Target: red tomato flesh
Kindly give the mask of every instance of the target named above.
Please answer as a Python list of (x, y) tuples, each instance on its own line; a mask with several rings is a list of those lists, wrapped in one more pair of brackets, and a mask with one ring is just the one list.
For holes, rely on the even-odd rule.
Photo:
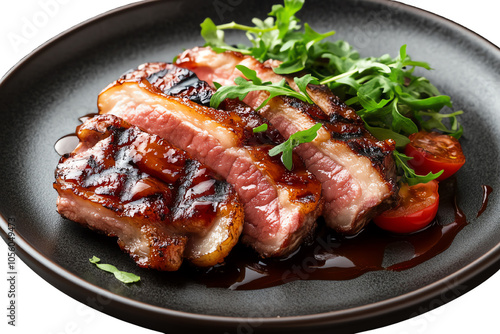
[(414, 158), (408, 161), (408, 165), (415, 170), (418, 175), (426, 175), (430, 172), (437, 173), (442, 170), (444, 171), (436, 180), (441, 181), (456, 173), (465, 163), (465, 158), (460, 144), (457, 139), (448, 135), (442, 134), (435, 132), (430, 132), (420, 131), (409, 136), (410, 142), (405, 148), (405, 155)]
[(427, 183), (410, 186), (406, 184), (402, 185), (399, 192), (400, 198), (400, 202), (398, 206), (381, 214), (373, 219), (376, 225), (383, 229), (391, 232), (405, 234), (417, 231), (425, 227), (433, 221), (437, 213), (439, 204), (438, 182), (434, 180)]

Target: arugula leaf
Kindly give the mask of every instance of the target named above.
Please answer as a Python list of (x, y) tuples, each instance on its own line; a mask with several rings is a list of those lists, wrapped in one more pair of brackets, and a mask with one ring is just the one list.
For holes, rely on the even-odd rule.
[[(436, 129), (448, 134), (458, 139), (460, 138), (463, 132), (463, 127), (459, 124), (456, 116), (463, 114), (462, 110), (456, 112), (447, 114), (431, 112), (420, 111), (416, 114), (421, 117), (425, 117), (429, 118), (425, 121), (421, 121), (421, 125), (424, 130), (429, 131)], [(451, 123), (450, 130), (443, 124), (443, 120), (449, 118)]]
[[(273, 70), (279, 74), (290, 74), (303, 71), (310, 73), (322, 84), (326, 85), (348, 105), (355, 109), (369, 129), (377, 138), (394, 139), (399, 150), (403, 148), (410, 134), (422, 129), (428, 131), (436, 130), (458, 138), (463, 134), (463, 128), (457, 118), (463, 111), (442, 111), (453, 107), (449, 96), (440, 94), (437, 88), (424, 77), (415, 75), (416, 69), (431, 70), (431, 66), (426, 62), (414, 60), (407, 54), (407, 45), (402, 45), (394, 58), (387, 54), (377, 57), (363, 57), (344, 40), (331, 41), (327, 39), (336, 32), (316, 32), (307, 22), (302, 25), (296, 15), (304, 5), (304, 0), (285, 0), (283, 5), (274, 5), (267, 18), (263, 20), (255, 18), (251, 22), (256, 26), (245, 26), (233, 22), (216, 26), (213, 22), (205, 20), (202, 24), (202, 35), (209, 46), (213, 47), (216, 51), (235, 50), (254, 57), (261, 61), (276, 59), (283, 63)], [(242, 78), (238, 82), (239, 88), (223, 88), (218, 99), (223, 99), (223, 93), (235, 97), (244, 97), (250, 91), (259, 89), (269, 91), (272, 97), (284, 94), (291, 95), (289, 88), (284, 82), (273, 84), (254, 81), (245, 73), (250, 82), (244, 83)], [(240, 45), (236, 48), (224, 43), (224, 33), (226, 29), (244, 30), (252, 46)], [(310, 102), (304, 86), (296, 82), (302, 96), (301, 100)], [(407, 176), (411, 178), (410, 168), (406, 165)], [(219, 104), (216, 97), (214, 104)]]
[(398, 109), (398, 99), (396, 98), (392, 103), (392, 118), (393, 116), (392, 125), (392, 130), (397, 133), (404, 133), (409, 135), (413, 133), (418, 132), (418, 128), (416, 124), (409, 118), (402, 115)]
[(268, 125), (269, 124), (265, 123), (257, 127), (253, 128), (253, 133), (256, 133), (263, 132), (267, 131), (268, 127)]
[(281, 144), (276, 146), (269, 151), (269, 156), (275, 156), (282, 153), (281, 159), (286, 168), (291, 171), (293, 167), (292, 153), (294, 148), (298, 146), (303, 143), (307, 143), (313, 141), (317, 136), (317, 131), (322, 127), (321, 123), (316, 123), (315, 125), (308, 129), (296, 132), (289, 137), (288, 140)]
[(210, 106), (216, 109), (225, 98), (236, 98), (243, 100), (247, 94), (253, 91), (266, 91), (270, 93), (269, 97), (258, 107), (255, 109), (257, 110), (261, 109), (271, 99), (277, 96), (289, 96), (297, 98), (305, 102), (312, 104), (313, 102), (307, 93), (306, 88), (309, 83), (318, 83), (317, 79), (309, 75), (299, 78), (293, 79), (301, 91), (297, 92), (289, 87), (284, 78), (279, 83), (264, 82), (257, 76), (256, 71), (250, 69), (242, 65), (236, 65), (236, 68), (249, 80), (247, 80), (242, 77), (238, 77), (233, 81), (237, 84), (234, 86), (228, 86), (218, 87), (217, 91), (212, 95), (210, 102)]
[[(323, 33), (316, 32), (306, 22), (302, 28), (296, 15), (304, 5), (304, 0), (285, 0), (283, 5), (274, 5), (266, 20), (253, 19), (254, 27), (241, 25), (234, 22), (217, 26), (209, 18), (202, 23), (202, 34), (208, 45), (220, 50), (235, 49), (224, 42), (224, 30), (229, 29), (244, 30), (253, 46), (239, 45), (236, 49), (245, 54), (249, 54), (262, 61), (269, 59), (282, 60), (281, 65), (274, 71), (279, 74), (288, 74), (306, 70), (319, 79), (320, 83), (328, 85), (333, 92), (355, 109), (361, 111), (360, 115), (364, 121), (375, 127), (385, 128), (401, 135), (409, 135), (417, 129), (438, 130), (460, 138), (463, 130), (454, 113), (450, 118), (450, 126), (446, 126), (442, 121), (445, 117), (437, 116), (444, 107), (452, 108), (450, 97), (441, 94), (427, 79), (413, 74), (416, 67), (431, 71), (430, 65), (425, 62), (412, 60), (407, 53), (407, 45), (402, 45), (396, 58), (386, 55), (362, 58), (347, 42), (340, 40), (334, 42), (326, 40), (334, 31)], [(384, 125), (377, 120), (378, 115), (384, 117)], [(391, 106), (391, 115), (384, 110), (387, 106)]]
[(99, 257), (93, 256), (89, 261), (94, 264), (100, 269), (114, 274), (115, 277), (119, 280), (124, 283), (132, 283), (140, 281), (140, 277), (134, 274), (118, 270), (115, 266), (108, 264), (102, 264), (101, 265)]
[(256, 71), (248, 68), (248, 67), (241, 65), (236, 65), (236, 67), (247, 79), (252, 81), (255, 85), (263, 85), (263, 83), (261, 79), (257, 76)]
[(392, 139), (396, 142), (396, 148), (399, 149), (404, 149), (406, 145), (410, 142), (409, 138), (403, 135), (401, 135), (389, 129), (378, 127), (372, 127), (365, 123), (365, 126), (369, 132), (379, 140), (383, 140)]
[(277, 22), (276, 26), (279, 31), (278, 39), (283, 39), (289, 30), (293, 30), (296, 28), (298, 20), (294, 19), (294, 14), (300, 10), (304, 4), (304, 0), (284, 0), (284, 6), (280, 5), (273, 5), (272, 10), (269, 14), (269, 16), (275, 16)]
[(393, 154), (397, 166), (402, 172), (402, 178), (401, 182), (406, 183), (411, 186), (421, 183), (426, 183), (439, 177), (444, 171), (442, 170), (437, 173), (430, 172), (426, 175), (419, 175), (415, 173), (415, 171), (406, 164), (407, 161), (413, 159), (413, 157), (409, 157), (404, 154), (399, 152), (395, 150)]
[[(393, 59), (387, 55), (377, 58), (357, 58), (355, 53), (348, 53), (348, 48), (344, 42), (342, 52), (330, 47), (327, 52), (334, 52), (352, 55), (348, 58), (343, 58), (331, 53), (323, 56), (329, 59), (328, 71), (335, 74), (321, 78), (326, 69), (318, 75), (321, 79), (321, 83), (326, 84), (349, 105), (356, 109), (365, 122), (373, 127), (380, 129), (384, 128), (395, 134), (407, 136), (421, 129), (429, 131), (438, 130), (460, 138), (464, 128), (459, 124), (456, 116), (462, 113), (461, 111), (447, 114), (440, 113), (446, 107), (451, 109), (452, 105), (449, 96), (443, 95), (425, 78), (414, 76), (413, 71), (417, 66), (430, 71), (431, 67), (426, 62), (414, 61), (406, 54), (406, 45), (401, 46), (398, 58)], [(442, 121), (446, 118), (450, 118), (450, 126), (446, 126)], [(412, 66), (412, 68), (405, 70), (406, 66)], [(388, 106), (390, 106), (390, 113), (388, 113)]]
[[(216, 51), (234, 50), (251, 55), (262, 62), (268, 59), (276, 59), (284, 61), (275, 71), (281, 74), (294, 73), (303, 69), (310, 63), (309, 53), (313, 53), (316, 45), (325, 38), (334, 34), (334, 30), (322, 34), (313, 30), (308, 24), (304, 24), (304, 32), (301, 31), (301, 25), (295, 15), (304, 5), (304, 0), (285, 0), (283, 5), (273, 5), (268, 18), (264, 20), (255, 18), (251, 21), (255, 26), (246, 26), (233, 22), (216, 26), (211, 19), (206, 19), (201, 25), (201, 33), (206, 42), (205, 46), (210, 46)], [(238, 45), (236, 49), (224, 42), (224, 31), (228, 29), (245, 31), (246, 36), (253, 46)]]
[(218, 29), (214, 22), (210, 18), (206, 18), (201, 24), (201, 36), (205, 39), (206, 43), (212, 47), (226, 46), (226, 43), (224, 41), (224, 32)]
[(314, 103), (311, 99), (307, 92), (307, 87), (310, 83), (311, 84), (319, 85), (319, 81), (314, 77), (310, 74), (307, 74), (301, 77), (294, 77), (294, 81), (297, 86), (306, 99), (308, 103), (312, 104)]

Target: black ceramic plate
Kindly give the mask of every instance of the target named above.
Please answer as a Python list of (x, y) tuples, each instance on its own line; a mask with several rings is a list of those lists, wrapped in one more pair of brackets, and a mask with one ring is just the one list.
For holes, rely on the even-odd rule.
[[(96, 111), (96, 98), (101, 89), (128, 69), (146, 61), (170, 61), (179, 51), (202, 43), (199, 33), (199, 23), (208, 15), (220, 23), (235, 20), (249, 24), (252, 17), (264, 17), (270, 10), (269, 1), (230, 1), (178, 0), (142, 3), (111, 12), (78, 26), (41, 47), (10, 71), (0, 83), (1, 132), (0, 153), (0, 205), (2, 236), (6, 238), (7, 220), (16, 221), (18, 255), (42, 277), (67, 294), (97, 309), (130, 322), (161, 331), (169, 331), (180, 327), (218, 332), (241, 332), (285, 330), (289, 333), (316, 330), (320, 332), (328, 330), (351, 331), (372, 328), (404, 319), (445, 303), (473, 288), (497, 270), (500, 257), (500, 204), (495, 192), (490, 196), (488, 207), (480, 217), (476, 218), (482, 202), (482, 184), (498, 189), (500, 138), (500, 101), (497, 97), (500, 87), (500, 52), (496, 47), (468, 30), (434, 15), (403, 5), (382, 1), (330, 1), (308, 0), (300, 15), (318, 31), (336, 30), (338, 38), (348, 40), (364, 55), (396, 54), (403, 43), (413, 58), (430, 62), (435, 70), (426, 74), (444, 93), (452, 96), (455, 109), (465, 110), (462, 120), (466, 130), (462, 142), (468, 161), (458, 175), (457, 200), (469, 223), (457, 236), (449, 249), (420, 265), (402, 272), (376, 271), (345, 281), (298, 281), (263, 290), (239, 291), (206, 287), (193, 281), (172, 279), (170, 274), (141, 270), (119, 250), (114, 240), (100, 236), (59, 217), (55, 210), (56, 193), (52, 188), (54, 168), (59, 158), (53, 147), (58, 138), (73, 131), (80, 116)], [(143, 277), (141, 283), (128, 286), (89, 266), (88, 258), (97, 255), (127, 271), (138, 272)]]

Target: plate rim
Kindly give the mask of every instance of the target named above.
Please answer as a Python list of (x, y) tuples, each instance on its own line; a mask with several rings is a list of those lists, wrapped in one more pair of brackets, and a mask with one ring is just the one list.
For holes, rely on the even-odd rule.
[[(156, 315), (184, 321), (196, 320), (199, 327), (200, 321), (205, 325), (222, 325), (231, 327), (243, 323), (254, 325), (256, 329), (283, 329), (283, 325), (292, 328), (307, 326), (323, 328), (339, 325), (352, 324), (363, 320), (364, 324), (357, 327), (366, 330), (401, 321), (426, 312), (447, 303), (471, 290), (483, 282), (500, 269), (500, 242), (477, 259), (439, 280), (413, 291), (380, 301), (346, 309), (303, 315), (276, 317), (236, 317), (201, 314), (175, 310), (150, 304), (117, 294), (93, 284), (70, 272), (41, 253), (15, 230), (15, 242), (16, 254), (34, 271), (46, 281), (67, 295), (95, 309), (97, 308), (85, 302), (83, 298), (75, 296), (83, 292), (95, 293), (107, 298), (121, 308), (130, 308), (140, 312), (148, 312), (149, 316)], [(10, 78), (34, 58), (62, 39), (67, 39), (82, 29), (128, 11), (155, 5), (156, 0), (145, 0), (124, 5), (97, 15), (71, 27), (53, 37), (34, 49), (22, 58), (5, 73), (0, 80), (0, 89), (7, 85)], [(500, 54), (500, 47), (468, 28), (445, 17), (411, 5), (390, 0), (361, 0), (360, 2), (400, 8), (413, 14), (444, 24), (451, 29), (469, 35), (477, 42)], [(466, 286), (464, 290), (440, 304), (432, 305), (428, 302), (458, 286)], [(140, 321), (136, 321), (105, 308), (103, 312), (125, 321), (153, 329), (159, 329)], [(0, 212), (0, 234), (6, 243), (8, 242), (8, 220)], [(422, 312), (414, 312), (415, 308), (426, 303), (428, 307)], [(409, 317), (404, 311), (408, 309), (414, 311)], [(79, 289), (79, 291), (70, 290), (69, 286)], [(382, 319), (391, 314), (391, 320)], [(377, 321), (367, 324), (368, 319)], [(398, 314), (394, 320), (394, 314)]]

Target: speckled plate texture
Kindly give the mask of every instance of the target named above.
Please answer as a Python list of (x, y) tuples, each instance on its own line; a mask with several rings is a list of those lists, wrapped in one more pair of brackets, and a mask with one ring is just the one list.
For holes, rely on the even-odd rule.
[[(0, 206), (2, 234), (6, 240), (7, 219), (15, 219), (18, 255), (36, 272), (63, 292), (101, 311), (130, 322), (159, 331), (174, 332), (193, 330), (218, 333), (303, 332), (353, 332), (381, 326), (411, 317), (448, 302), (476, 286), (498, 270), (500, 255), (499, 162), (500, 88), (500, 50), (472, 32), (440, 17), (411, 7), (386, 1), (330, 1), (308, 0), (299, 17), (319, 31), (336, 30), (336, 38), (347, 40), (365, 56), (389, 53), (394, 57), (404, 43), (413, 59), (428, 61), (435, 70), (424, 73), (443, 93), (451, 96), (456, 110), (466, 111), (461, 119), (465, 129), (462, 143), (468, 162), (458, 174), (457, 201), (470, 222), (458, 235), (448, 250), (420, 265), (402, 272), (369, 272), (355, 279), (344, 281), (297, 281), (271, 288), (251, 291), (236, 291), (208, 287), (170, 274), (139, 269), (117, 246), (115, 240), (107, 238), (61, 218), (55, 210), (56, 194), (52, 187), (55, 167), (59, 158), (53, 146), (60, 137), (74, 131), (80, 116), (96, 111), (96, 100), (99, 92), (126, 70), (148, 61), (171, 61), (180, 50), (202, 44), (199, 25), (208, 15), (217, 23), (236, 21), (249, 24), (252, 17), (265, 17), (271, 6), (269, 1), (234, 1), (176, 0), (141, 3), (110, 12), (77, 26), (40, 47), (11, 70), (0, 82)], [(91, 269), (87, 259), (95, 254), (124, 270), (141, 274), (141, 284), (125, 285), (106, 273)], [(476, 219), (482, 201), (482, 184), (494, 188), (486, 211)], [(237, 35), (229, 35), (229, 42), (237, 42)]]

